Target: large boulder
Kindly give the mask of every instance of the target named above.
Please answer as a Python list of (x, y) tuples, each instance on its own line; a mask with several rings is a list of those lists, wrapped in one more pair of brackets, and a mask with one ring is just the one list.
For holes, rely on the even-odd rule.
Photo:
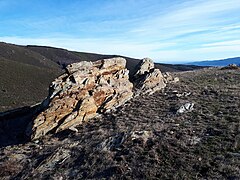
[(81, 123), (95, 117), (99, 113), (105, 112), (120, 106), (133, 97), (133, 85), (129, 80), (129, 72), (126, 68), (126, 60), (123, 58), (113, 58), (111, 59), (105, 59), (94, 62), (81, 62), (72, 64), (66, 67), (67, 72), (56, 79), (51, 84), (48, 97), (42, 104), (42, 111), (29, 126), (26, 133), (33, 139), (36, 139), (44, 135), (50, 131), (55, 132), (73, 128)]
[(135, 73), (133, 78), (134, 86), (136, 91), (136, 95), (141, 94), (153, 94), (153, 93), (162, 89), (166, 87), (165, 80), (160, 70), (158, 69), (154, 69), (154, 63), (151, 59), (147, 58), (143, 58), (136, 67)]

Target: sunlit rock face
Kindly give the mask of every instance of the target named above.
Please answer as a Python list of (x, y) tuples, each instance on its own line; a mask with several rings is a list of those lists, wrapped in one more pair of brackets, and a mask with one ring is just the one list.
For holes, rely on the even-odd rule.
[(143, 94), (151, 94), (162, 89), (166, 86), (164, 77), (159, 69), (154, 69), (154, 64), (152, 60), (147, 58), (143, 59), (136, 67), (134, 76), (131, 83), (129, 80), (129, 72), (126, 68), (126, 60), (123, 58), (118, 57), (118, 58), (105, 59), (93, 62), (89, 62), (85, 61), (71, 64), (66, 67), (66, 72), (53, 81), (49, 89), (49, 95), (46, 100), (44, 100), (41, 106), (42, 111), (29, 125), (26, 132), (28, 136), (30, 136), (32, 140), (43, 136), (49, 132), (55, 133), (67, 129), (77, 130), (74, 127), (94, 117), (99, 113), (103, 113), (114, 109), (122, 105), (129, 100), (135, 95)]
[(36, 139), (44, 135), (50, 131), (56, 132), (73, 127), (96, 116), (98, 114), (110, 110), (122, 105), (127, 101), (133, 97), (133, 85), (129, 80), (128, 71), (126, 68), (126, 60), (122, 58), (113, 58), (111, 59), (105, 59), (94, 62), (81, 62), (72, 64), (66, 67), (67, 72), (56, 79), (51, 84), (48, 97), (42, 104), (42, 108), (45, 110), (39, 114), (33, 122), (29, 125), (27, 133), (32, 139)]
[(134, 84), (136, 90), (136, 94), (153, 94), (153, 93), (162, 89), (166, 87), (165, 81), (163, 76), (160, 70), (158, 69), (154, 69), (154, 63), (151, 59), (147, 58), (144, 58), (136, 67), (136, 73), (135, 73), (133, 78)]

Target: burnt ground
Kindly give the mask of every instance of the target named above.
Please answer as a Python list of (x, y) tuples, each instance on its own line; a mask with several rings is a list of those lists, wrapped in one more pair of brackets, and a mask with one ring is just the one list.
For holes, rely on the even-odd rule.
[[(222, 70), (215, 68), (187, 72), (183, 72), (174, 74), (180, 78), (180, 82), (173, 84), (169, 84), (163, 92), (159, 92), (149, 96), (138, 96), (116, 111), (94, 119), (77, 127), (79, 132), (65, 131), (55, 135), (48, 135), (38, 141), (2, 147), (0, 151), (0, 179), (223, 179), (236, 180), (240, 179), (240, 70)], [(180, 114), (175, 113), (179, 107), (188, 102), (195, 103), (193, 111)]]

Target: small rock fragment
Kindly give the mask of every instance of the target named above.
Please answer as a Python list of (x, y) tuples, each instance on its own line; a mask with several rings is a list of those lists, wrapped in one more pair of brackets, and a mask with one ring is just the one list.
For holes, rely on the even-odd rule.
[(240, 70), (240, 66), (239, 66), (236, 64), (229, 64), (229, 65), (222, 68), (220, 69), (223, 70)]
[(182, 114), (183, 113), (192, 111), (194, 106), (194, 103), (187, 103), (183, 105), (177, 110), (177, 113)]
[(193, 136), (193, 137), (189, 139), (190, 145), (194, 145), (198, 144), (201, 140), (202, 139), (196, 136)]
[(189, 92), (186, 92), (182, 93), (178, 93), (177, 92), (176, 97), (186, 97), (191, 95), (193, 93)]
[(135, 131), (131, 133), (131, 139), (134, 140), (138, 139), (142, 139), (144, 143), (146, 143), (150, 136), (150, 132), (148, 131), (144, 131), (146, 130), (142, 131)]
[(114, 136), (112, 136), (102, 142), (98, 147), (98, 149), (105, 151), (114, 150), (118, 148), (122, 143), (124, 143), (125, 140), (128, 136), (128, 134), (124, 132), (120, 133)]

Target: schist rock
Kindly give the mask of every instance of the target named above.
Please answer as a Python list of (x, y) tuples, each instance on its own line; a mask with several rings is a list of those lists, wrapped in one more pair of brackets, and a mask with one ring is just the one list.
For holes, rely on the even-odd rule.
[(128, 71), (126, 68), (126, 60), (122, 58), (113, 58), (111, 59), (105, 59), (94, 62), (81, 62), (72, 64), (66, 67), (67, 72), (56, 79), (52, 83), (49, 90), (49, 95), (46, 100), (42, 104), (42, 108), (44, 109), (29, 126), (26, 133), (31, 136), (31, 139), (36, 139), (44, 135), (50, 131), (57, 132), (62, 130), (71, 128), (82, 123), (82, 122), (94, 117), (99, 113), (104, 112), (122, 105), (127, 101), (133, 97), (133, 85), (129, 80)]
[(129, 72), (126, 68), (126, 60), (123, 58), (118, 57), (118, 58), (105, 59), (93, 62), (82, 61), (82, 62), (70, 64), (66, 68), (66, 72), (53, 81), (49, 89), (49, 96), (41, 103), (41, 112), (36, 117), (28, 126), (26, 133), (32, 140), (37, 139), (50, 131), (54, 133), (67, 129), (75, 129), (74, 127), (96, 116), (97, 114), (106, 112), (114, 109), (122, 105), (133, 97), (138, 94), (151, 94), (162, 89), (166, 86), (164, 77), (163, 76), (159, 69), (154, 69), (154, 64), (152, 60), (147, 58), (143, 59), (137, 66), (131, 83), (129, 79)]

